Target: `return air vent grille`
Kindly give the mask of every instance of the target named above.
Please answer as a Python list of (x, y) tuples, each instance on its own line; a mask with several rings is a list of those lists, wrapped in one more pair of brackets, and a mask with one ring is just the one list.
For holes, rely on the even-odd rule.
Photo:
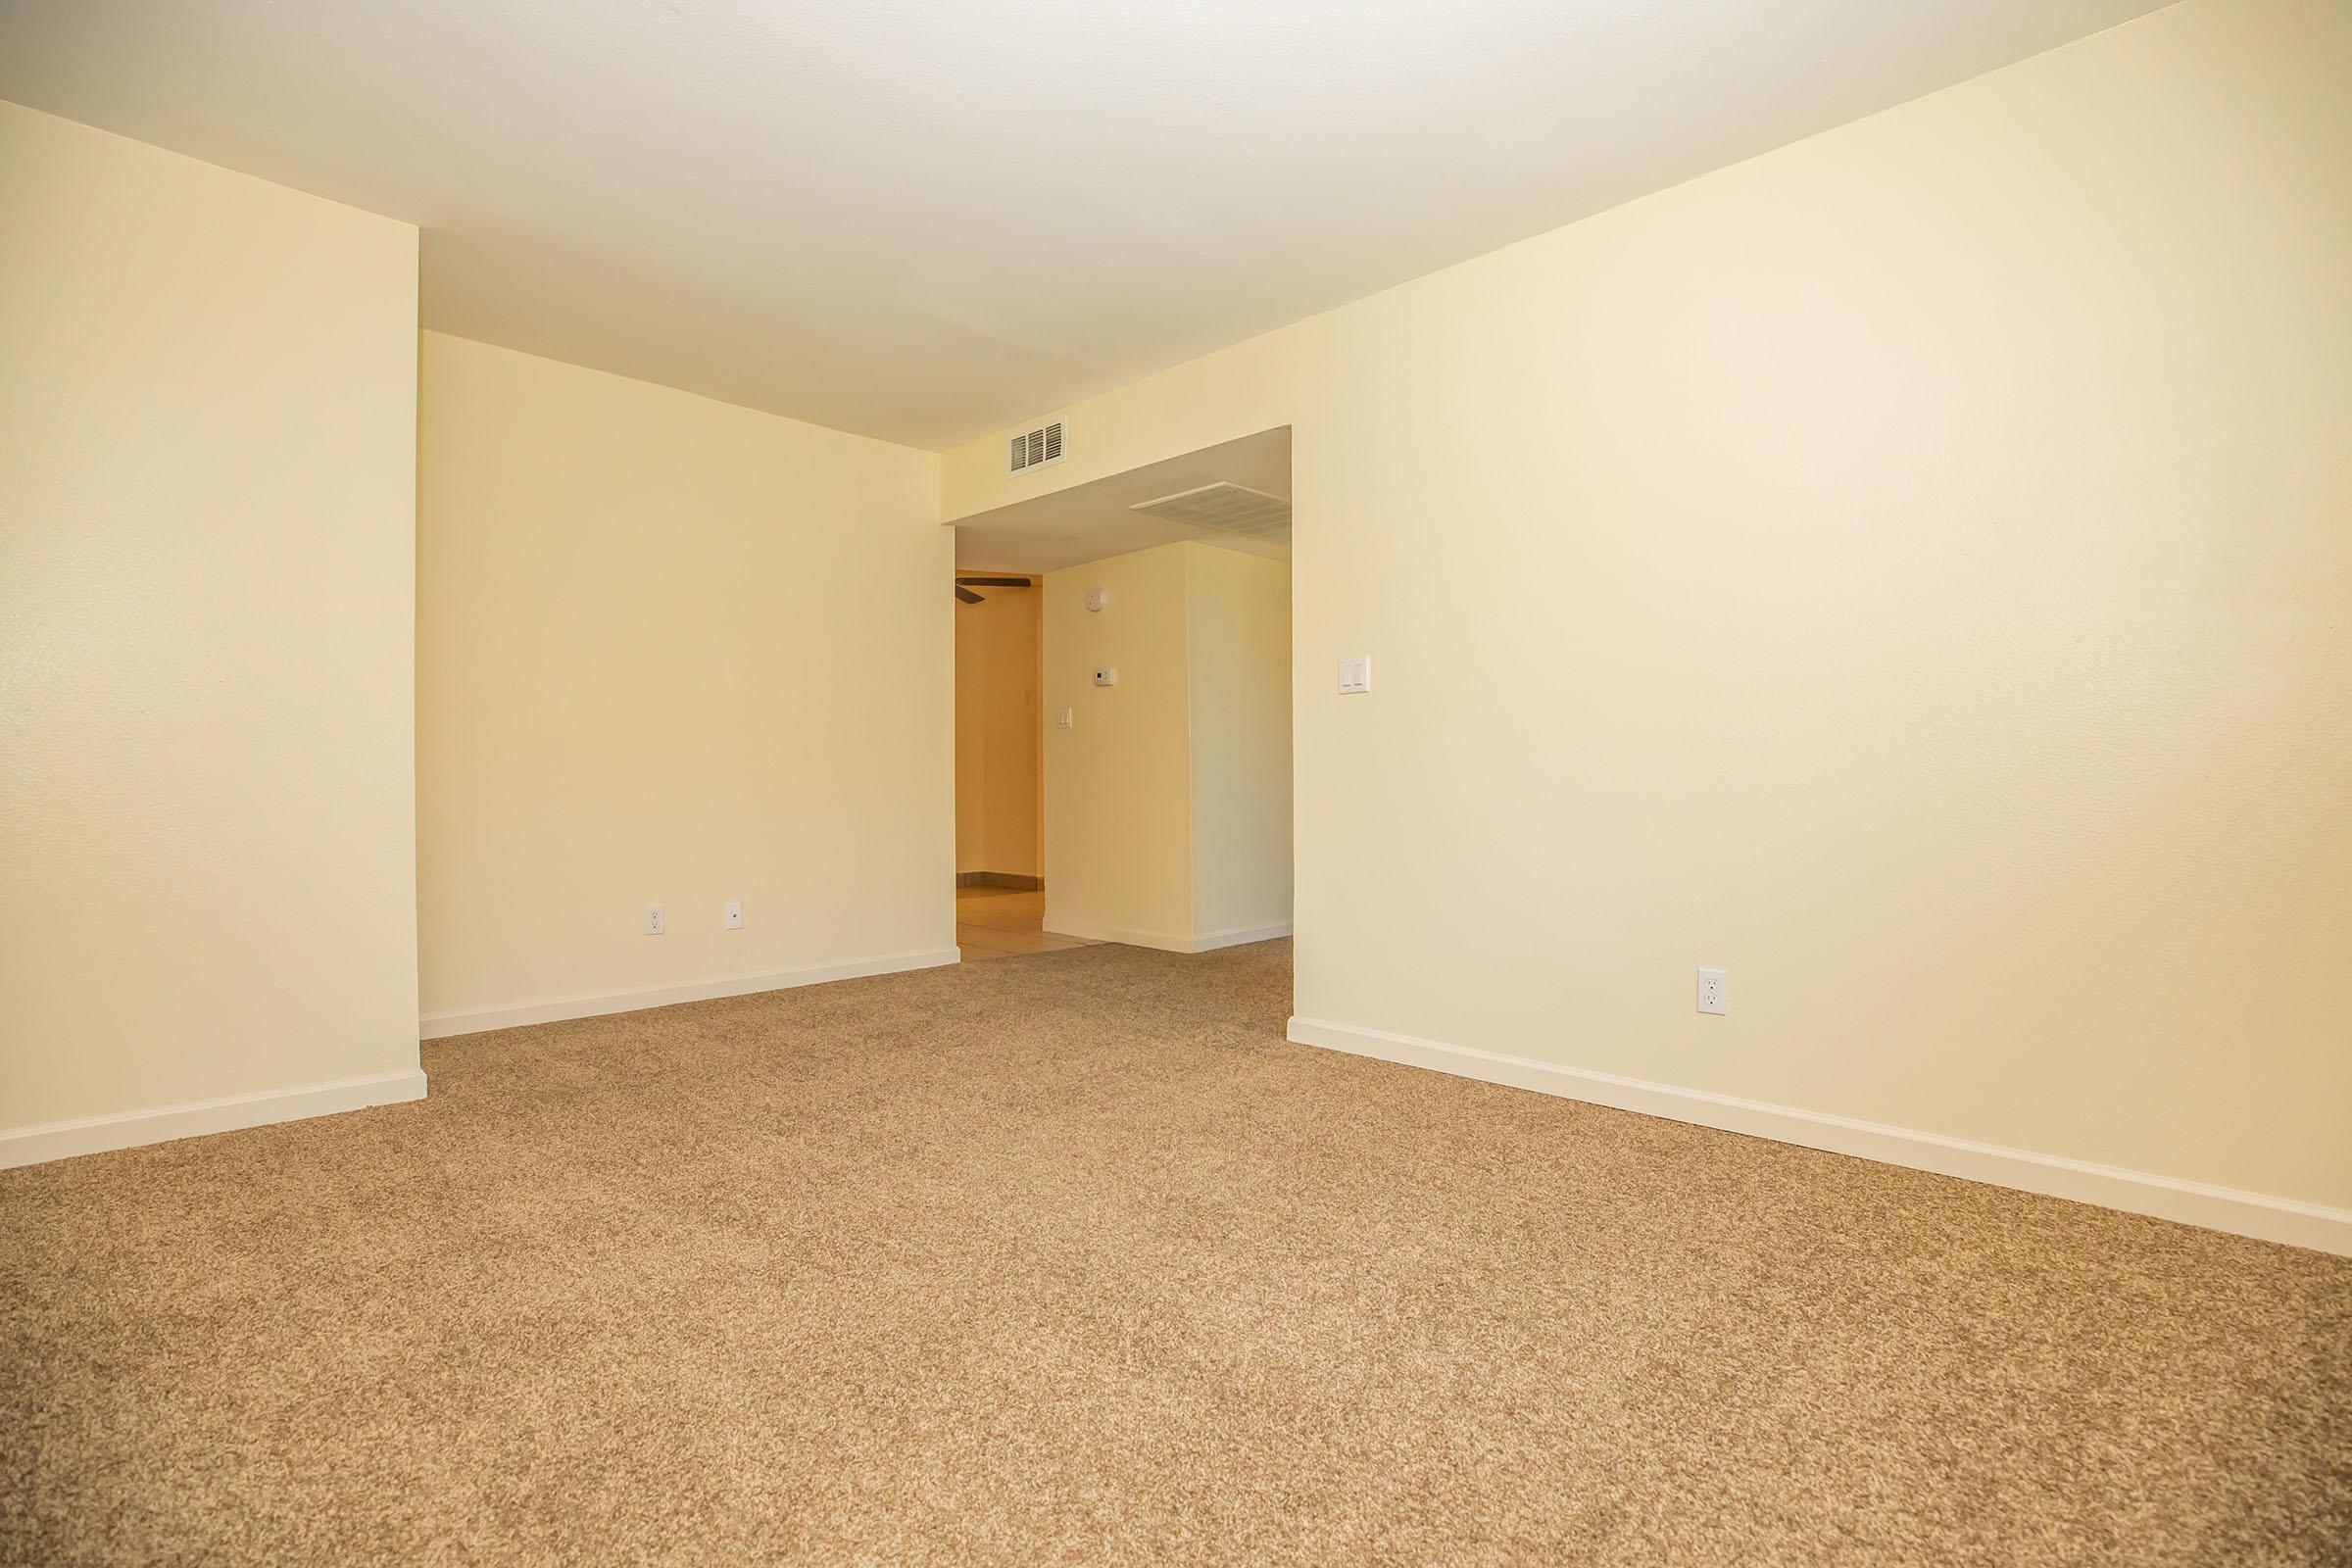
[(1033, 467), (1060, 461), (1063, 456), (1064, 422), (1056, 419), (1011, 436), (1008, 442), (1008, 473), (1017, 473)]
[(1129, 510), (1167, 520), (1253, 539), (1276, 539), (1289, 534), (1292, 518), (1291, 503), (1281, 498), (1228, 482), (1222, 481), (1134, 505)]

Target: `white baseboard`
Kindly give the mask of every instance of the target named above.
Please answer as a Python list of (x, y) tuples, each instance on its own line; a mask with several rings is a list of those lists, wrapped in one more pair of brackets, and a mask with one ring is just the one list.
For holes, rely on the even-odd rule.
[(1760, 1138), (2080, 1201), (2341, 1255), (2352, 1255), (2352, 1211), (2321, 1205), (1650, 1082), (1316, 1019), (1293, 1017), (1287, 1032), (1291, 1041)]
[(616, 1013), (957, 963), (961, 960), (958, 948), (949, 948), (680, 983), (427, 1014), (420, 1019), (420, 1038), (427, 1040), (513, 1027)]
[(1191, 952), (1203, 952), (1288, 937), (1294, 933), (1292, 923), (1287, 921), (1277, 925), (1208, 933), (1193, 939)]
[(1291, 922), (1265, 927), (1220, 931), (1198, 936), (1103, 926), (1089, 922), (1064, 920), (1045, 926), (1048, 933), (1182, 954), (1193, 954), (1293, 935)]
[(0, 1168), (11, 1167), (423, 1099), (426, 1094), (426, 1074), (415, 1069), (64, 1122), (0, 1130)]
[(1189, 938), (1175, 934), (1115, 927), (1083, 920), (1057, 920), (1049, 916), (1043, 927), (1046, 933), (1164, 951), (1182, 953), (1191, 951)]

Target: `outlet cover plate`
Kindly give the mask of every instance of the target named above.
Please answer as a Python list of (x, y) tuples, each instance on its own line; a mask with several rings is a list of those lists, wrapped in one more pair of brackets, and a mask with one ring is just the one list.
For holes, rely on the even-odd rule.
[(1728, 1007), (1728, 975), (1724, 969), (1700, 968), (1697, 972), (1697, 1010), (1703, 1013), (1725, 1014)]

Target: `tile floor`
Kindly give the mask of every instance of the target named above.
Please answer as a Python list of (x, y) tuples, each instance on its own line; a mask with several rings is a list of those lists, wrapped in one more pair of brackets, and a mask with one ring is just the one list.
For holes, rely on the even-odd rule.
[(964, 962), (1094, 945), (1087, 939), (1048, 933), (1043, 930), (1044, 892), (986, 887), (958, 888), (957, 893), (957, 940)]

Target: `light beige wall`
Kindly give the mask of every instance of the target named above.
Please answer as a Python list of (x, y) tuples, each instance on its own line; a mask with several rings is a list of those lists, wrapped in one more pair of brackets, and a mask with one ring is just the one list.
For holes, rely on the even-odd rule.
[[(1045, 690), (1048, 877), (1047, 929), (1184, 952), (1287, 925), (1291, 917), (1289, 572), (1286, 564), (1181, 542), (1051, 573), (1046, 579)], [(1110, 596), (1103, 612), (1085, 610), (1085, 593), (1099, 585)], [(1103, 664), (1118, 670), (1113, 687), (1096, 687), (1093, 671)], [(1064, 706), (1073, 710), (1074, 726), (1061, 731), (1054, 718)]]
[[(1187, 546), (1171, 545), (1049, 573), (1045, 578), (1046, 849), (1048, 866), (1045, 925), (1049, 930), (1172, 949), (1188, 947), (1192, 934), (1191, 811), (1186, 608)], [(1099, 613), (1085, 609), (1084, 596), (1095, 585), (1109, 593), (1108, 607)], [(1091, 678), (1098, 663), (1117, 668), (1117, 685), (1098, 688)], [(1057, 729), (1054, 715), (1065, 707), (1073, 710), (1073, 728)]]
[[(431, 1028), (458, 1014), (610, 993), (780, 976), (812, 967), (954, 955), (952, 536), (936, 524), (936, 457), (554, 362), (429, 332), (422, 339), (418, 474), (418, 764), (423, 1008)], [(665, 905), (667, 933), (642, 934), (644, 906)], [(722, 928), (726, 900), (745, 903), (744, 928)]]
[(956, 657), (956, 864), (958, 871), (990, 871), (1027, 876), (1041, 875), (1042, 752), (1039, 718), (1042, 591), (1036, 587), (985, 589), (980, 605), (954, 604)]
[(416, 1069), (413, 702), (416, 229), (15, 106), (0, 105), (0, 1131)]
[[(1008, 482), (994, 437), (946, 456), (948, 516), (1285, 422), (1295, 425), (1298, 1008), (1304, 1016), (2324, 1204), (2352, 1204), (2352, 1054), (2333, 977), (2352, 939), (2352, 9), (2327, 0), (2197, 0), (1073, 407), (1066, 464)], [(1693, 1012), (1694, 968), (1731, 970), (1731, 1014)], [(1336, 697), (1335, 660), (1374, 654), (1375, 691)]]
[(1196, 946), (1285, 930), (1292, 922), (1293, 888), (1292, 799), (1291, 582), (1289, 563), (1192, 544), (1186, 549), (1193, 882), (1193, 935)]

